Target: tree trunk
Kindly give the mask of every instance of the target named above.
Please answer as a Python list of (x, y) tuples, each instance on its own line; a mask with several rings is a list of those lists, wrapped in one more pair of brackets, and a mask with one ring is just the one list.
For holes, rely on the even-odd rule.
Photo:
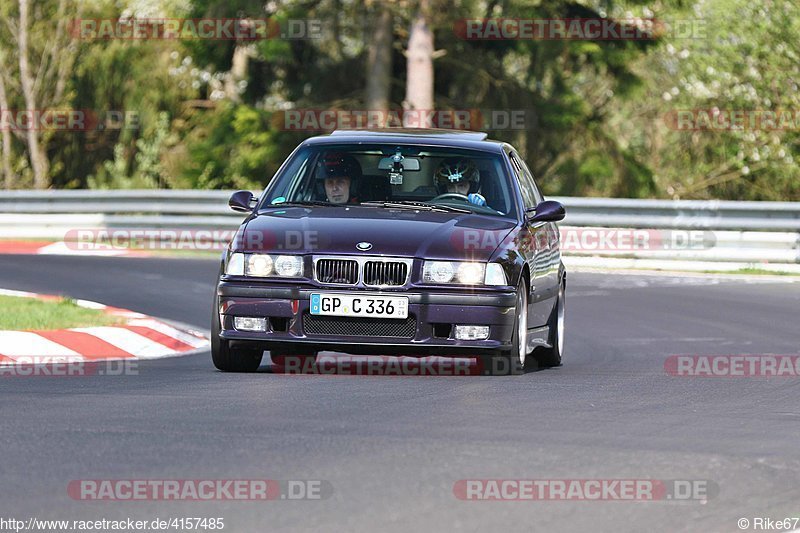
[[(28, 41), (29, 9), (28, 0), (19, 0), (20, 21), (18, 36), (20, 79), (27, 112), (37, 114), (37, 107), (34, 89), (34, 81), (30, 70), (28, 54)], [(49, 164), (44, 150), (41, 144), (40, 135), (35, 124), (31, 124), (26, 133), (29, 151), (29, 156), (34, 175), (34, 186), (38, 189), (45, 189), (49, 187)]]
[(407, 53), (407, 76), (406, 95), (404, 107), (409, 110), (433, 110), (434, 106), (433, 90), (434, 84), (433, 58), (434, 52), (434, 37), (428, 22), (430, 15), (430, 5), (429, 0), (420, 0), (419, 6), (411, 25)]
[(367, 53), (366, 107), (369, 110), (387, 111), (389, 107), (392, 69), (392, 45), (393, 41), (392, 20), (392, 14), (389, 8), (382, 2), (378, 2), (373, 16), (374, 28)]
[(237, 103), (241, 102), (241, 97), (239, 87), (240, 82), (247, 79), (247, 75), (249, 59), (249, 51), (247, 43), (237, 43), (233, 52), (231, 68), (226, 77), (224, 84), (225, 96), (232, 101)]
[[(2, 167), (4, 178), (4, 185), (6, 189), (11, 189), (15, 187), (16, 183), (16, 177), (13, 173), (11, 165), (11, 133), (9, 128), (2, 128)], [(2, 64), (0, 64), (0, 110), (7, 111), (9, 110), (4, 78), (5, 70)]]

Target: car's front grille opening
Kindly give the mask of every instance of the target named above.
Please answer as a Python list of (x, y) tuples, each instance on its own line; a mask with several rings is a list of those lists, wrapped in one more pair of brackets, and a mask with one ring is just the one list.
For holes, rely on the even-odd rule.
[(439, 338), (449, 338), (452, 330), (452, 324), (442, 323), (433, 323), (433, 336)]
[(407, 338), (413, 338), (416, 332), (416, 316), (410, 315), (405, 319), (396, 319), (349, 317), (322, 316), (307, 314), (303, 314), (303, 325), (306, 335), (343, 336), (384, 337)]
[(341, 284), (356, 284), (358, 281), (358, 264), (356, 260), (336, 259), (320, 259), (316, 264), (316, 278), (320, 283)]
[(272, 331), (277, 332), (286, 332), (288, 328), (288, 323), (289, 319), (285, 317), (270, 317), (269, 320), (271, 327)]
[(363, 280), (366, 285), (381, 286), (400, 286), (405, 284), (407, 276), (407, 264), (402, 262), (390, 261), (366, 261), (364, 268)]

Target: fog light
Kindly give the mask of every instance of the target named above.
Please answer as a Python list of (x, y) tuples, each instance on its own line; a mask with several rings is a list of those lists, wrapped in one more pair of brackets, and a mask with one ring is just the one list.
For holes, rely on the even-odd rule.
[(463, 325), (455, 325), (455, 338), (458, 340), (484, 340), (488, 338), (489, 334), (489, 326)]
[(246, 317), (234, 317), (234, 329), (242, 331), (256, 331), (261, 332), (266, 331), (266, 318)]

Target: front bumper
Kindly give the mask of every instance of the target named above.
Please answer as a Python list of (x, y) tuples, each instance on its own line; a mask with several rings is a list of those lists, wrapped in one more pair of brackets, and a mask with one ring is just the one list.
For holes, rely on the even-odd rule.
[[(221, 325), (220, 337), (230, 341), (235, 345), (243, 344), (271, 349), (302, 349), (303, 345), (314, 345), (314, 350), (328, 350), (352, 353), (374, 354), (380, 351), (385, 353), (411, 355), (467, 355), (466, 351), (496, 352), (509, 349), (514, 328), (516, 294), (512, 291), (473, 292), (413, 289), (406, 291), (352, 290), (268, 286), (254, 283), (222, 281), (218, 286), (218, 291)], [(371, 327), (371, 334), (365, 334), (364, 322), (384, 321), (388, 323), (396, 319), (352, 319), (352, 328), (343, 328), (341, 323), (336, 324), (337, 333), (325, 331), (325, 319), (315, 321), (315, 328), (307, 327), (310, 294), (316, 292), (337, 292), (409, 297), (409, 318), (414, 320), (402, 333), (387, 331), (380, 327)], [(452, 325), (489, 325), (489, 337), (484, 340), (455, 340)], [(234, 316), (263, 317), (267, 319), (267, 332), (247, 332), (233, 329)], [(388, 330), (397, 330), (394, 324), (390, 324)]]

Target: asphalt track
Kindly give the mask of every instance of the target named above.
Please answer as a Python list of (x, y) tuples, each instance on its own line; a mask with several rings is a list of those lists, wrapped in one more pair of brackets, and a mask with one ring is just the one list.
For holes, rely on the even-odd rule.
[[(671, 354), (798, 354), (800, 284), (787, 281), (576, 273), (569, 276), (565, 365), (558, 368), (509, 377), (290, 376), (272, 373), (268, 363), (255, 375), (221, 374), (212, 368), (209, 353), (140, 363), (138, 375), (79, 377), (0, 377), (0, 518), (89, 519), (225, 517), (225, 531), (321, 530), (335, 531), (739, 531), (737, 519), (800, 517), (800, 378), (697, 378), (668, 376), (663, 361)], [(208, 260), (1, 256), (0, 287), (60, 294), (95, 300), (207, 328), (216, 262)], [(66, 491), (70, 479), (244, 479), (327, 480), (334, 489), (330, 498), (316, 501), (223, 502), (91, 502), (71, 500)], [(460, 501), (452, 492), (458, 479), (656, 479), (711, 480), (720, 490), (706, 502), (532, 501)]]

